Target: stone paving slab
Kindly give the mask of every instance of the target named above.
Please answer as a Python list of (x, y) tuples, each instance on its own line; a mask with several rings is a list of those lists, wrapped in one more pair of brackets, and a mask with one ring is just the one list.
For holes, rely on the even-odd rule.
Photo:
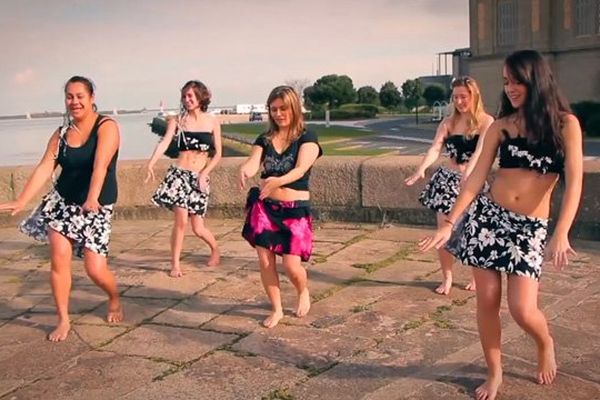
[[(486, 376), (475, 321), (475, 293), (461, 290), (471, 277), (470, 267), (454, 266), (455, 285), (448, 297), (433, 293), (441, 278), (436, 253), (417, 253), (415, 242), (433, 231), (419, 227), (329, 222), (315, 224), (315, 257), (306, 265), (313, 304), (309, 315), (300, 319), (292, 315), (297, 293), (279, 266), (285, 316), (277, 327), (268, 331), (260, 324), (271, 310), (262, 286), (255, 250), (240, 237), (241, 220), (210, 219), (206, 222), (216, 235), (222, 250), (222, 264), (215, 268), (204, 267), (209, 249), (187, 228), (182, 259), (184, 278), (170, 279), (169, 237), (173, 222), (169, 220), (115, 221), (109, 263), (118, 280), (126, 318), (121, 324), (106, 324), (106, 297), (87, 277), (81, 260), (74, 260), (70, 315), (73, 328), (65, 343), (53, 344), (43, 339), (56, 322), (49, 282), (48, 247), (16, 233), (16, 229), (0, 228), (0, 399), (124, 398), (129, 399), (249, 399), (272, 400), (328, 399), (388, 400), (393, 399), (468, 399)], [(579, 254), (563, 272), (545, 266), (541, 281), (540, 306), (548, 317), (557, 347), (560, 374), (552, 387), (541, 387), (532, 380), (535, 369), (535, 345), (511, 319), (504, 299), (501, 307), (505, 379), (499, 399), (600, 399), (600, 246), (596, 243), (574, 243)]]

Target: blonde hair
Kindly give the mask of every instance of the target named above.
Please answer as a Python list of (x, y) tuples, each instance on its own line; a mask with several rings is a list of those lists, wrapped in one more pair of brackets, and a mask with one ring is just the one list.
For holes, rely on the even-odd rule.
[(281, 99), (284, 103), (291, 111), (291, 117), (288, 140), (292, 142), (301, 136), (305, 129), (304, 121), (300, 99), (296, 92), (292, 87), (283, 85), (274, 88), (269, 95), (267, 101), (269, 124), (269, 128), (267, 134), (267, 138), (271, 138), (275, 133), (279, 131), (279, 127), (274, 120), (271, 114), (270, 107), (273, 102), (277, 99)]
[[(470, 105), (467, 117), (467, 130), (465, 134), (468, 138), (480, 129), (485, 111), (479, 87), (476, 81), (472, 78), (468, 76), (462, 76), (452, 80), (451, 87), (452, 90), (457, 87), (465, 87), (469, 93), (471, 97)], [(449, 119), (450, 126), (453, 127), (460, 112), (456, 108), (456, 107), (452, 102), (452, 110)]]

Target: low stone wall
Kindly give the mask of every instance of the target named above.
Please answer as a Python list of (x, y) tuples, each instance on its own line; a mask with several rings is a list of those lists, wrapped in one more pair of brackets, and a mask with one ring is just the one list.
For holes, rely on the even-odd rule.
[[(317, 160), (311, 180), (312, 198), (317, 218), (327, 220), (361, 221), (366, 222), (393, 222), (416, 225), (433, 225), (435, 220), (434, 214), (420, 205), (417, 198), (427, 180), (410, 187), (404, 185), (404, 179), (412, 173), (421, 160), (420, 156), (361, 157), (327, 156)], [(118, 168), (119, 196), (116, 218), (170, 218), (170, 213), (152, 206), (149, 200), (159, 181), (144, 183), (143, 161), (121, 161)], [(211, 191), (209, 215), (221, 217), (242, 217), (246, 194), (238, 188), (238, 168), (245, 158), (239, 157), (229, 157), (223, 159), (211, 177)], [(600, 161), (586, 161), (584, 168), (585, 175), (582, 202), (572, 232), (575, 237), (600, 240)], [(22, 189), (34, 167), (0, 167), (0, 202), (12, 200)], [(553, 200), (553, 216), (559, 210), (563, 185), (559, 185)], [(171, 160), (161, 160), (156, 167), (157, 179), (161, 179)], [(5, 214), (0, 217), (0, 225), (15, 224), (24, 216), (10, 217)]]

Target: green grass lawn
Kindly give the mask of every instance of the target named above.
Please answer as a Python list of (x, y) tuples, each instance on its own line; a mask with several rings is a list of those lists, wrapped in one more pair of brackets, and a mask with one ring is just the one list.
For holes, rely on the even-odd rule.
[[(325, 143), (330, 141), (348, 138), (356, 138), (369, 136), (376, 134), (370, 130), (351, 127), (339, 126), (334, 126), (326, 127), (321, 124), (306, 124), (309, 128), (317, 133), (320, 142)], [(262, 124), (258, 123), (243, 123), (239, 124), (226, 124), (221, 126), (224, 133), (235, 133), (251, 139), (256, 137), (267, 129), (266, 123)]]

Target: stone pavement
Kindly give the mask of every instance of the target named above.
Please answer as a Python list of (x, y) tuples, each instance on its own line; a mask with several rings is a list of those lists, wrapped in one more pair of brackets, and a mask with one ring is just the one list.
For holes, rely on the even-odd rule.
[[(405, 227), (327, 223), (316, 224), (316, 255), (308, 267), (313, 306), (309, 315), (301, 320), (290, 316), (296, 298), (292, 285), (282, 275), (282, 288), (287, 317), (273, 330), (262, 329), (260, 323), (270, 311), (261, 284), (254, 250), (240, 238), (240, 220), (207, 220), (208, 224), (217, 235), (223, 251), (222, 266), (206, 268), (207, 247), (190, 234), (185, 239), (183, 261), (186, 275), (177, 281), (168, 277), (170, 220), (115, 220), (111, 245), (110, 265), (118, 277), (126, 316), (124, 323), (109, 326), (102, 321), (106, 311), (105, 296), (86, 276), (80, 261), (74, 261), (71, 303), (72, 331), (66, 342), (54, 344), (43, 339), (56, 319), (49, 284), (48, 248), (21, 235), (13, 228), (0, 228), (0, 399), (261, 399), (272, 400), (311, 399), (467, 399), (486, 376), (476, 329), (474, 294), (460, 289), (468, 281), (469, 269), (456, 266), (457, 283), (449, 297), (433, 294), (440, 277), (434, 253), (422, 254), (415, 250), (414, 241), (432, 231)], [(534, 383), (535, 345), (509, 318), (505, 303), (502, 310), (505, 380), (499, 399), (600, 399), (600, 247), (597, 242), (575, 243), (580, 255), (564, 272), (545, 271), (539, 297), (557, 344), (559, 374), (555, 384), (544, 388)]]

